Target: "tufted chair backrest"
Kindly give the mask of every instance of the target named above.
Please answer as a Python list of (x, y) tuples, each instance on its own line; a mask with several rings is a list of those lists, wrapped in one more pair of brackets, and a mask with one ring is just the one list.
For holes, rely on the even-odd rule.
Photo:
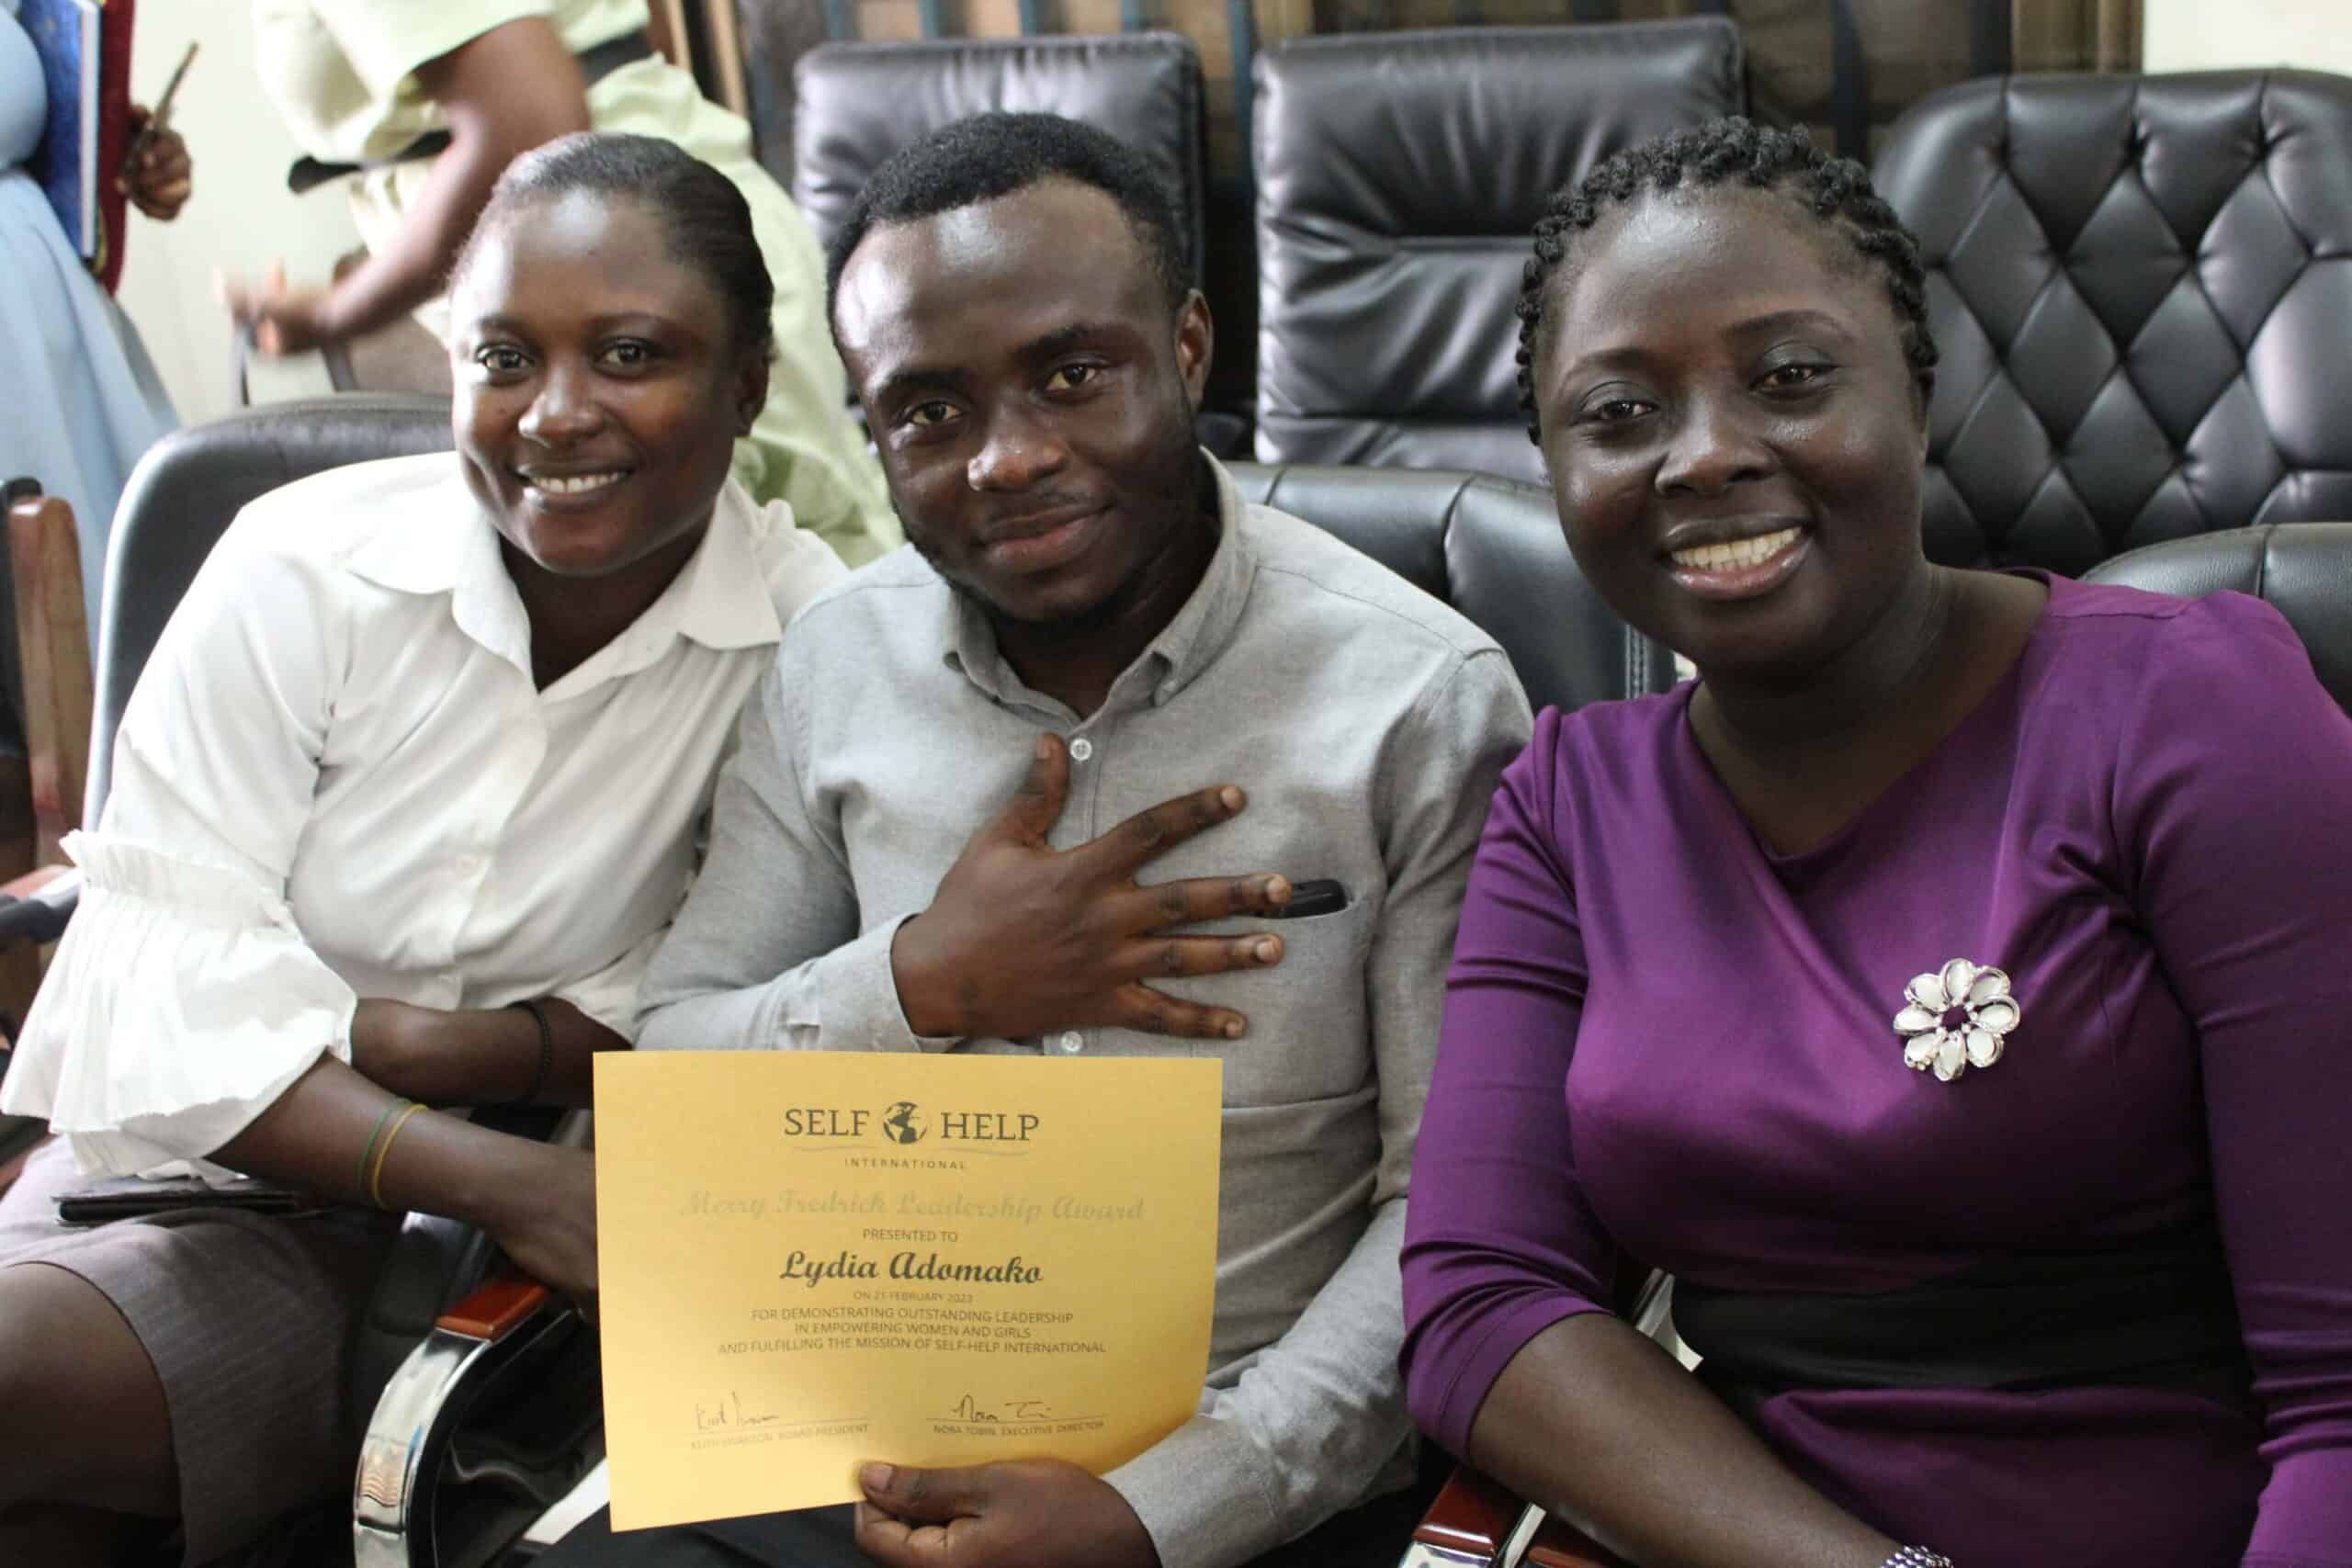
[(2075, 574), (2125, 548), (2252, 524), (2352, 516), (2352, 78), (2278, 70), (2162, 76), (2035, 76), (1973, 81), (1922, 98), (1892, 129), (1874, 174), (1879, 189), (1922, 241), (1932, 328), (1942, 353), (1932, 409), (1925, 531), (1929, 556), (1949, 563), (2027, 563)]

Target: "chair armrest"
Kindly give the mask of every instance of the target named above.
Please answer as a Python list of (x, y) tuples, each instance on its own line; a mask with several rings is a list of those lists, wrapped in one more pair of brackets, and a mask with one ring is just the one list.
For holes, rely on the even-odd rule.
[(1630, 1568), (1623, 1559), (1612, 1555), (1571, 1527), (1525, 1503), (1496, 1481), (1465, 1464), (1454, 1470), (1416, 1529), (1402, 1568), (1501, 1568), (1514, 1541), (1524, 1533), (1532, 1532), (1517, 1562), (1524, 1568)]
[[(1630, 1568), (1624, 1560), (1608, 1552), (1573, 1527), (1523, 1502), (1497, 1482), (1465, 1464), (1458, 1466), (1426, 1514), (1399, 1568), (1431, 1568), (1458, 1564), (1501, 1568), (1516, 1538), (1528, 1535), (1525, 1549), (1517, 1560), (1521, 1568)], [(1680, 1356), (1680, 1344), (1671, 1324), (1672, 1277), (1661, 1271), (1649, 1270), (1633, 1298), (1624, 1303), (1627, 1320), (1641, 1333)]]
[[(352, 1403), (356, 1409), (376, 1399), (354, 1481), (353, 1524), (356, 1568), (435, 1568), (452, 1561), (484, 1562), (480, 1547), (515, 1538), (602, 1461), (601, 1380), (596, 1337), (571, 1304), (536, 1281), (505, 1269), (490, 1236), (447, 1219), (412, 1213), (378, 1278), (352, 1357)], [(588, 1112), (534, 1107), (483, 1109), (476, 1124), (514, 1135), (582, 1148), (591, 1138)]]
[(0, 886), (0, 943), (22, 941), (40, 944), (56, 941), (62, 934), (77, 906), (83, 874), (76, 868), (45, 865)]
[[(468, 1487), (484, 1495), (464, 1509), (469, 1525), (480, 1523), (484, 1511), (507, 1510), (515, 1532), (567, 1492), (602, 1458), (601, 1439), (582, 1435), (600, 1420), (601, 1391), (594, 1375), (595, 1341), (574, 1307), (536, 1281), (510, 1274), (493, 1277), (447, 1311), (390, 1378), (363, 1437), (352, 1493), (355, 1568), (424, 1568), (441, 1557), (434, 1534), (436, 1497), (447, 1487)], [(504, 1432), (459, 1431), (478, 1410), (492, 1426), (517, 1412), (526, 1416)], [(525, 1395), (544, 1386), (558, 1410), (552, 1418)]]
[(1521, 1561), (1525, 1568), (1632, 1568), (1626, 1560), (1611, 1553), (1557, 1517), (1546, 1515)]
[(1491, 1478), (1463, 1464), (1454, 1470), (1413, 1533), (1412, 1542), (1401, 1568), (1436, 1568), (1442, 1564), (1475, 1565), (1478, 1568), (1498, 1568), (1529, 1507)]
[(92, 729), (94, 683), (78, 532), (71, 507), (58, 498), (21, 500), (7, 512), (7, 538), (26, 742), (36, 827), (36, 862), (54, 862), (60, 840), (82, 823)]
[(435, 1330), (494, 1345), (528, 1323), (547, 1307), (553, 1293), (544, 1285), (521, 1275), (511, 1274), (491, 1279), (438, 1317)]

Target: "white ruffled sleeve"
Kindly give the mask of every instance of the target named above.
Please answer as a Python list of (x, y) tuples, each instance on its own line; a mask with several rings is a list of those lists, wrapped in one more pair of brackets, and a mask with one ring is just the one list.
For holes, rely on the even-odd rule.
[(46, 1115), (55, 1132), (69, 1136), (83, 1169), (108, 1176), (149, 1172), (183, 1159), (209, 1173), (215, 1168), (196, 1159), (234, 1137), (324, 1054), (345, 1057), (356, 994), (302, 941), (283, 898), (238, 871), (198, 863), (154, 847), (76, 832), (63, 845), (85, 878), (79, 904), (45, 978), (6, 1080), (8, 1110)]
[(145, 667), (117, 736), (112, 787), (98, 832), (71, 835), (66, 847), (87, 877), (79, 905), (27, 1019), (0, 1095), (0, 1110), (49, 1120), (91, 1174), (151, 1174), (184, 1160), (207, 1176), (223, 1174), (201, 1159), (241, 1132), (323, 1055), (346, 1056), (355, 993), (302, 940), (286, 902), (287, 880), (317, 786), (327, 725), (347, 666), (347, 604), (337, 603), (338, 568), (303, 543), (304, 523), (263, 501), (234, 523), (198, 574)]

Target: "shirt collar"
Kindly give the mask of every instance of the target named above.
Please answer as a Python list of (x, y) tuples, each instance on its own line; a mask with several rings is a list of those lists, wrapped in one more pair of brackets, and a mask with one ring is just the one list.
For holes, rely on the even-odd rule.
[[(1230, 639), (1241, 615), (1255, 574), (1256, 558), (1239, 533), (1246, 506), (1229, 472), (1204, 450), (1199, 455), (1214, 490), (1219, 533), (1218, 545), (1198, 584), (1176, 615), (1113, 684), (1113, 702), (1136, 679), (1139, 671), (1149, 671), (1152, 702), (1166, 703), (1212, 663)], [(943, 660), (995, 698), (1033, 695), (1003, 660), (986, 614), (970, 594), (951, 591), (942, 649)]]
[(782, 632), (770, 570), (758, 546), (774, 530), (795, 526), (788, 510), (779, 503), (763, 512), (732, 477), (722, 486), (705, 540), (672, 588), (680, 604), (674, 627), (679, 634), (715, 650), (778, 644)]
[[(776, 644), (782, 629), (757, 539), (774, 527), (792, 525), (788, 515), (763, 515), (731, 477), (721, 488), (708, 529), (693, 557), (660, 597), (632, 625), (549, 690), (549, 694), (634, 672), (652, 663), (678, 636), (718, 650)], [(518, 596), (505, 569), (495, 525), (457, 473), (427, 492), (414, 517), (377, 533), (352, 554), (349, 567), (360, 576), (400, 592), (449, 594), (452, 617), (463, 634), (529, 674), (529, 627)]]

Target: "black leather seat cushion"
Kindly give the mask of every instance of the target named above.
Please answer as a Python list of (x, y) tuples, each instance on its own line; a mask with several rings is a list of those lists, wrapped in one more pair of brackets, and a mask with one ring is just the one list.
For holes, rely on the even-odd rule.
[(2141, 548), (2111, 559), (2086, 574), (2086, 581), (2121, 584), (2189, 598), (2228, 589), (2257, 596), (2279, 609), (2303, 643), (2320, 680), (2339, 705), (2352, 711), (2352, 523), (2335, 522), (2286, 525), (2269, 525), (2220, 532)]
[(1317, 525), (1457, 609), (1502, 644), (1533, 706), (1574, 706), (1667, 689), (1674, 680), (1671, 653), (1626, 627), (1583, 578), (1566, 545), (1548, 489), (1464, 472), (1237, 463), (1231, 469), (1245, 499), (1271, 505)]
[(1893, 127), (1875, 175), (1879, 188), (1923, 241), (1932, 326), (1943, 355), (1933, 407), (1926, 529), (1930, 555), (1943, 562), (2028, 562), (2075, 574), (2120, 549), (2246, 524), (2352, 516), (2352, 79), (2281, 70), (2160, 76), (2022, 76), (1967, 83), (1921, 99)]
[(1256, 453), (1262, 460), (1458, 468), (1540, 479), (1540, 458), (1526, 435), (1515, 387), (1516, 306), (1533, 228), (1552, 193), (1622, 147), (1744, 107), (1744, 63), (1737, 28), (1724, 17), (1657, 23), (1370, 34), (1302, 39), (1266, 52), (1257, 61), (1256, 158), (1261, 285)]
[(270, 404), (176, 432), (152, 447), (134, 471), (119, 506), (105, 573), (85, 821), (96, 822), (108, 787), (114, 732), (146, 659), (198, 568), (242, 506), (272, 489), (324, 469), (359, 461), (449, 448), (453, 444), (449, 400), (416, 394), (354, 393)]
[(874, 170), (891, 153), (954, 120), (992, 110), (1050, 112), (1091, 124), (1114, 134), (1147, 158), (1182, 204), (1190, 230), (1193, 274), (1200, 276), (1204, 204), (1204, 100), (1201, 63), (1190, 41), (1177, 33), (1153, 33), (888, 43), (827, 43), (801, 55), (796, 66), (794, 196), (821, 243), (828, 243)]

